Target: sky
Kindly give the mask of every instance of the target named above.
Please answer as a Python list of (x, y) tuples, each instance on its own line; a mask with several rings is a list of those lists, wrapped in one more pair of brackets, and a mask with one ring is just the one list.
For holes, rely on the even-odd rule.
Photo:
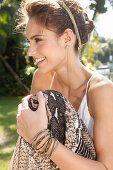
[[(108, 6), (108, 11), (106, 13), (102, 14), (100, 14), (96, 22), (95, 21), (95, 26), (97, 31), (99, 34), (99, 36), (102, 36), (106, 38), (112, 38), (113, 40), (113, 9), (109, 6), (108, 2), (106, 5)], [(79, 1), (84, 8), (89, 7), (87, 6), (91, 3), (90, 2), (89, 0), (79, 0)], [(88, 14), (88, 15), (91, 20), (92, 16), (92, 11), (89, 11)]]

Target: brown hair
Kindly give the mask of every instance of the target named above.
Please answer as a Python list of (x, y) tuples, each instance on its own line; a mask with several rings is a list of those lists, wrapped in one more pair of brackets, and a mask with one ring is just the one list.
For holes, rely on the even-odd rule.
[[(75, 33), (74, 27), (70, 18), (68, 14), (64, 8), (57, 3), (57, 1), (53, 0), (22, 0), (20, 10), (19, 10), (21, 14), (21, 22), (19, 26), (26, 26), (27, 23), (29, 18), (34, 17), (35, 17), (40, 24), (44, 24), (47, 29), (51, 29), (55, 31), (57, 33), (55, 34), (61, 35), (65, 30), (65, 29), (69, 28)], [(88, 16), (85, 10), (81, 7), (80, 3), (75, 0), (63, 0), (63, 1), (68, 7), (71, 11), (73, 15), (78, 28), (79, 33), (82, 45), (86, 43), (88, 40), (88, 34), (92, 31), (94, 27), (93, 22), (92, 20), (89, 20)], [(76, 44), (76, 51), (78, 48), (78, 41)]]

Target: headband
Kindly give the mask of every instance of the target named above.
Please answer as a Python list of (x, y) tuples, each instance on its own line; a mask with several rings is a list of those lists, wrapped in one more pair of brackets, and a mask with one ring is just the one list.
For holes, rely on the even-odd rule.
[(71, 11), (63, 1), (61, 2), (57, 0), (57, 3), (64, 8), (67, 12), (73, 24), (76, 36), (78, 40), (78, 46), (80, 50), (81, 47), (81, 41), (79, 33), (78, 28), (72, 13)]

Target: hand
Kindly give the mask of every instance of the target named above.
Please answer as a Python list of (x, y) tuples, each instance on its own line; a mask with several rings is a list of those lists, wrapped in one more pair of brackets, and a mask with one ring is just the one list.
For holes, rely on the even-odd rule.
[(17, 122), (17, 133), (21, 136), (28, 142), (30, 143), (34, 136), (40, 131), (47, 128), (48, 119), (47, 117), (47, 113), (45, 105), (45, 97), (44, 97), (42, 92), (39, 92), (38, 95), (37, 100), (38, 98), (39, 104), (38, 109), (35, 111), (33, 111), (29, 108), (28, 103), (29, 98), (33, 95), (26, 96), (26, 97), (22, 99), (22, 103), (18, 105), (18, 109)]

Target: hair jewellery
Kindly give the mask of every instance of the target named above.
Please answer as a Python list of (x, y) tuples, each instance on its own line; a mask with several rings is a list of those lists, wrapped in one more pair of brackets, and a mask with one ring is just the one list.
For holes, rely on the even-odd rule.
[(72, 13), (71, 11), (63, 1), (56, 0), (56, 2), (66, 10), (73, 24), (76, 35), (76, 36), (78, 40), (78, 44), (80, 50), (81, 48), (81, 41), (79, 33), (78, 28)]

